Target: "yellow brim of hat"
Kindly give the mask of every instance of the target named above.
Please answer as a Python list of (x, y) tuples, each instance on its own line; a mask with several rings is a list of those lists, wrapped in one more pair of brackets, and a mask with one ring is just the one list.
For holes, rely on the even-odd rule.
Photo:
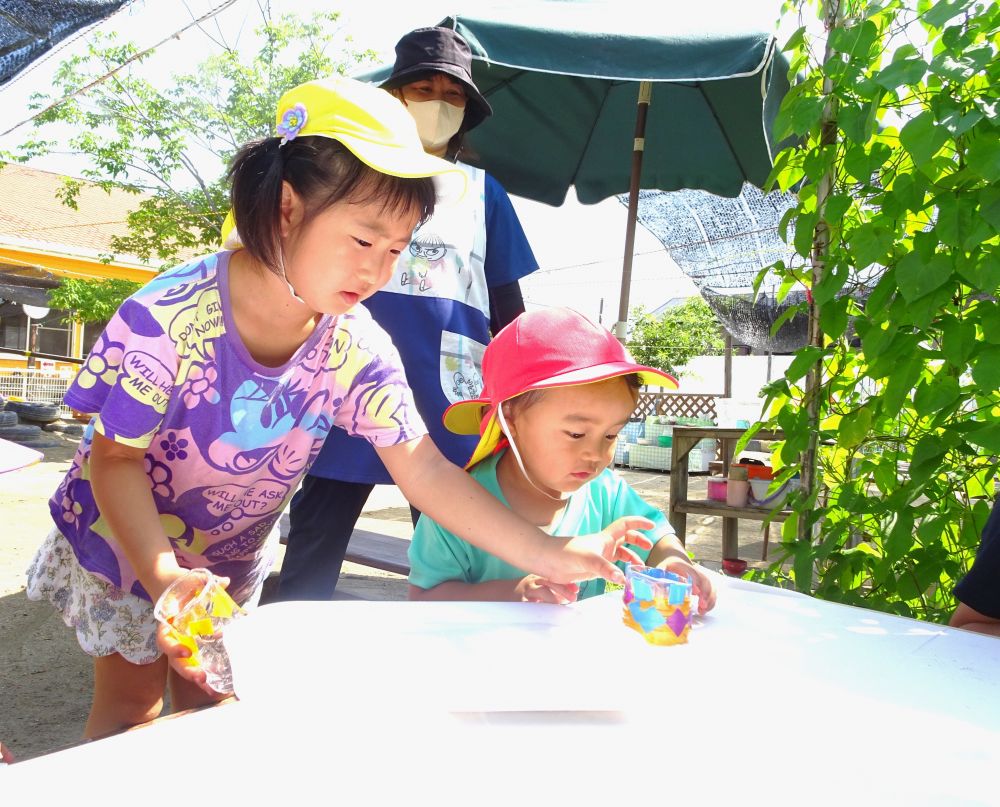
[(470, 459), (464, 468), (468, 469), (472, 467), (482, 460), (493, 454), (497, 446), (504, 435), (500, 427), (498, 419), (495, 413), (491, 416)]
[[(458, 434), (475, 434), (479, 433), (484, 411), (491, 405), (490, 401), (482, 399), (472, 399), (454, 403), (446, 409), (442, 419), (445, 426), (448, 430)], [(581, 380), (570, 378), (557, 378), (535, 384), (522, 391), (536, 390), (595, 383), (634, 372), (639, 376), (641, 384), (648, 386), (657, 386), (666, 389), (678, 389), (678, 384), (675, 378), (666, 373), (650, 368), (639, 370), (628, 370), (624, 372), (614, 372), (600, 377)]]
[(467, 174), (455, 164), (424, 152), (414, 153), (411, 149), (368, 142), (345, 135), (337, 135), (332, 138), (342, 143), (361, 161), (378, 172), (402, 178), (430, 178), (434, 181), (437, 204), (452, 205), (462, 198), (467, 191)]

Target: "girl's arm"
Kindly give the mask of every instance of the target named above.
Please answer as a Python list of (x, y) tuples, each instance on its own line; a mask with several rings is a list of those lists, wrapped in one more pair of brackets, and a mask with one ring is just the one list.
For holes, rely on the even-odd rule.
[(100, 512), (143, 586), (154, 603), (169, 584), (183, 573), (167, 536), (161, 525), (144, 465), (145, 450), (114, 442), (95, 431), (90, 458), (92, 490)]
[(669, 533), (662, 536), (653, 547), (648, 556), (647, 563), (650, 567), (655, 567), (661, 562), (668, 559), (678, 559), (690, 563), (690, 558), (684, 547), (674, 533)]
[(652, 542), (637, 530), (651, 528), (652, 523), (643, 518), (620, 519), (601, 533), (568, 539), (549, 536), (504, 506), (462, 470), (446, 459), (437, 449), (429, 437), (425, 436), (389, 447), (376, 447), (377, 453), (398, 486), (411, 504), (447, 530), (517, 567), (531, 571), (556, 583), (567, 583), (598, 577), (617, 583), (623, 582), (623, 574), (611, 561), (618, 560), (640, 563), (633, 552), (625, 546), (626, 542), (648, 548)]
[(410, 584), (408, 598), (415, 601), (483, 601), (506, 602), (544, 602), (556, 604), (563, 604), (575, 601), (579, 588), (574, 584), (556, 584), (533, 575), (528, 575), (522, 578), (484, 581), (479, 583), (470, 583), (460, 580), (445, 581), (429, 589), (424, 589)]
[[(115, 442), (95, 431), (91, 452), (91, 487), (100, 512), (143, 586), (154, 603), (170, 583), (185, 572), (179, 565), (169, 540), (161, 525), (145, 469), (144, 450)], [(182, 660), (190, 656), (190, 651), (175, 640), (166, 627), (161, 624), (157, 626), (158, 645), (166, 655), (178, 675), (199, 685), (209, 693), (215, 693), (206, 685), (206, 674), (200, 667), (187, 664)]]

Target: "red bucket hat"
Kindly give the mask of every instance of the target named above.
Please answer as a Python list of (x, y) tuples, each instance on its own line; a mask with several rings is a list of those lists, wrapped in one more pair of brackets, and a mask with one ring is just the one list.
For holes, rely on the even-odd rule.
[(450, 431), (461, 434), (480, 434), (480, 442), (466, 467), (470, 467), (493, 453), (503, 436), (496, 415), (499, 404), (528, 391), (593, 383), (633, 373), (639, 374), (641, 384), (676, 389), (679, 385), (673, 376), (654, 368), (636, 364), (617, 338), (579, 313), (567, 308), (555, 308), (523, 313), (499, 332), (486, 349), (483, 360), (484, 386), (481, 397), (455, 403), (444, 412), (443, 423)]

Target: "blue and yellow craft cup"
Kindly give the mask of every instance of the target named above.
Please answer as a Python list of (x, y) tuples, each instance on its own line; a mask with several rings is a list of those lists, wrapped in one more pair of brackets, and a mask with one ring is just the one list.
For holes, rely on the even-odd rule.
[(640, 633), (651, 645), (673, 645), (687, 642), (692, 620), (692, 583), (676, 574), (661, 569), (631, 564), (626, 567), (626, 578), (623, 596), (623, 623)]

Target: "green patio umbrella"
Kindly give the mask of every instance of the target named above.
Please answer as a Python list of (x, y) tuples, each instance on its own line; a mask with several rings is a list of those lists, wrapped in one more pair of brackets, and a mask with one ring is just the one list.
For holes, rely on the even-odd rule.
[[(588, 204), (631, 190), (617, 333), (623, 338), (627, 313), (638, 189), (702, 189), (725, 196), (738, 195), (745, 180), (761, 186), (770, 171), (774, 149), (769, 130), (787, 86), (787, 67), (779, 57), (773, 30), (777, 4), (715, 0), (650, 2), (583, 0), (568, 2), (538, 0), (507, 5), (476, 15), (453, 15), (438, 24), (458, 30), (469, 42), (473, 56), (473, 79), (494, 109), (494, 116), (469, 133), (462, 160), (490, 171), (512, 194), (554, 205), (562, 204), (571, 185), (580, 201)], [(387, 67), (362, 76), (374, 82), (389, 74)]]

